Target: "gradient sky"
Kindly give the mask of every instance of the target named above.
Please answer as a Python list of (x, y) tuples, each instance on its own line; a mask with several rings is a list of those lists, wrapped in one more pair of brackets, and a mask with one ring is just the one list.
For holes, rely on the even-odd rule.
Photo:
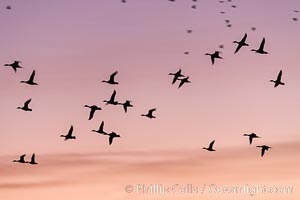
[[(267, 0), (235, 0), (221, 4), (216, 0), (199, 0), (195, 3), (190, 0), (177, 0), (173, 2), (166, 0), (127, 0), (126, 5), (119, 0), (53, 0), (49, 1), (29, 0), (25, 1), (3, 0), (0, 4), (1, 37), (0, 60), (1, 65), (20, 59), (23, 68), (15, 74), (12, 69), (4, 67), (0, 69), (1, 114), (0, 137), (1, 167), (0, 197), (11, 200), (20, 199), (21, 191), (32, 199), (39, 199), (46, 194), (51, 200), (59, 190), (65, 198), (73, 187), (77, 188), (72, 199), (87, 197), (92, 200), (105, 196), (109, 199), (132, 199), (133, 195), (124, 193), (124, 185), (139, 182), (172, 184), (178, 182), (201, 184), (214, 182), (227, 184), (258, 183), (299, 186), (299, 157), (300, 131), (299, 120), (300, 98), (299, 21), (292, 21), (293, 16), (300, 18), (300, 13), (292, 12), (300, 8), (300, 2), (296, 0), (281, 1)], [(109, 98), (114, 89), (118, 92), (116, 98), (120, 102), (131, 99), (134, 106), (125, 114), (122, 107), (106, 106), (102, 101)], [(180, 68), (192, 81), (178, 90), (177, 85), (171, 85), (172, 77), (167, 74)], [(90, 131), (98, 128), (103, 119), (108, 132), (114, 131), (121, 135), (110, 147), (107, 138)], [(36, 166), (19, 165), (10, 161), (25, 153), (29, 156), (35, 151), (37, 160), (40, 164)], [(246, 32), (250, 47), (243, 47), (236, 55), (234, 40), (240, 40)], [(274, 89), (269, 80), (275, 79), (279, 70), (283, 70), (283, 81), (287, 85)], [(103, 108), (96, 113), (93, 120), (88, 121), (89, 109), (82, 107), (86, 104), (95, 104)], [(100, 82), (118, 69), (117, 81), (121, 84), (113, 86)], [(18, 82), (28, 78), (35, 68), (38, 86), (29, 86)], [(58, 136), (67, 132), (72, 123), (77, 140), (65, 141)], [(224, 58), (211, 65), (209, 57), (203, 54), (219, 50)], [(264, 36), (266, 41), (265, 49), (269, 55), (259, 55), (249, 50), (258, 47)], [(273, 147), (262, 160), (255, 146), (263, 144)], [(262, 137), (249, 146), (247, 139), (242, 134), (254, 132)], [(15, 109), (30, 98), (33, 112), (25, 112)], [(152, 108), (157, 108), (156, 119), (152, 120), (139, 116)], [(214, 153), (203, 151), (202, 147), (214, 139), (216, 140)], [(207, 195), (206, 199), (232, 199), (242, 197), (214, 196)], [(215, 174), (207, 173), (211, 161), (217, 167)], [(284, 199), (298, 199), (300, 194), (295, 192)], [(157, 199), (157, 196), (138, 196), (144, 199)], [(232, 28), (226, 27), (225, 18), (232, 22)], [(281, 200), (280, 194), (269, 198)], [(187, 34), (186, 29), (193, 29), (193, 34)], [(60, 169), (65, 167), (71, 167), (70, 171)], [(190, 8), (193, 4), (197, 4), (197, 9)], [(11, 4), (12, 10), (4, 9)], [(189, 51), (190, 55), (184, 55), (184, 51)], [(176, 196), (179, 200), (187, 196)], [(262, 197), (256, 196), (250, 199), (257, 199)], [(253, 32), (250, 27), (257, 27)], [(101, 172), (107, 173), (102, 178)]]

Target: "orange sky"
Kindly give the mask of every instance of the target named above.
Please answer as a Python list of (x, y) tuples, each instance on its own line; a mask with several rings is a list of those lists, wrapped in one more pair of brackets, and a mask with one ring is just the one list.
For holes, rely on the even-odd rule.
[[(299, 41), (299, 22), (291, 19), (300, 15), (292, 10), (300, 10), (300, 4), (298, 0), (279, 1), (267, 0), (262, 2), (258, 0), (248, 1), (235, 0), (221, 4), (216, 0), (198, 0), (196, 9), (192, 9), (193, 1), (178, 0), (174, 2), (158, 0), (127, 0), (126, 5), (117, 0), (88, 0), (40, 1), (36, 0), (16, 1), (5, 0), (0, 2), (1, 45), (0, 52), (0, 65), (19, 60), (24, 68), (15, 73), (10, 68), (0, 67), (1, 114), (0, 119), (0, 198), (12, 200), (25, 196), (29, 199), (54, 198), (60, 191), (63, 197), (98, 199), (104, 195), (108, 199), (132, 199), (135, 194), (125, 194), (124, 189), (125, 185), (139, 182), (173, 184), (179, 182), (199, 185), (215, 183), (227, 185), (244, 184), (291, 185), (297, 188), (299, 180), (296, 168), (299, 163), (299, 121), (300, 95), (298, 86), (300, 82)], [(116, 99), (121, 102), (132, 100), (133, 107), (125, 114), (122, 107), (106, 106), (102, 101), (109, 98), (113, 90), (117, 91)], [(177, 71), (180, 67), (192, 82), (179, 89), (171, 84), (172, 78), (168, 73)], [(108, 138), (90, 131), (99, 127), (101, 121), (105, 121), (105, 130), (117, 132), (122, 137), (115, 139), (113, 145), (108, 145)], [(263, 198), (282, 199), (280, 195), (250, 197), (246, 195), (234, 196), (204, 194), (206, 199), (259, 199)], [(39, 165), (33, 167), (10, 162), (25, 153), (29, 159), (31, 153), (36, 153)], [(236, 55), (234, 40), (240, 40), (246, 32), (250, 47), (243, 47)], [(259, 55), (249, 50), (257, 47), (265, 36), (268, 55)], [(18, 83), (28, 78), (32, 70), (36, 70), (36, 80), (39, 86), (30, 86)], [(287, 84), (274, 89), (270, 79), (275, 79), (279, 70), (283, 70), (283, 81)], [(89, 109), (82, 107), (86, 104), (102, 106), (102, 111), (97, 111), (93, 120), (88, 120)], [(120, 85), (112, 86), (101, 82), (117, 69), (118, 73), (116, 78)], [(72, 124), (77, 140), (65, 142), (59, 135), (66, 134)], [(212, 65), (209, 57), (203, 54), (219, 50), (223, 58)], [(262, 159), (256, 146), (264, 144), (274, 147)], [(254, 132), (262, 137), (249, 146), (247, 138), (241, 135)], [(157, 108), (156, 119), (152, 120), (139, 116), (152, 108)], [(32, 98), (30, 113), (17, 110), (28, 98)], [(218, 151), (211, 153), (201, 149), (212, 141), (216, 140), (215, 147)], [(293, 194), (283, 197), (288, 200), (298, 198), (296, 190)], [(164, 197), (144, 195), (140, 199), (156, 199)], [(166, 196), (167, 199), (182, 199), (187, 196)], [(225, 19), (231, 20), (232, 28), (226, 28)], [(12, 10), (6, 10), (5, 5), (12, 5)], [(193, 29), (193, 34), (187, 34), (186, 29)], [(190, 55), (184, 55), (184, 51), (189, 51)], [(250, 27), (257, 27), (255, 32)], [(198, 195), (190, 198), (199, 199)], [(222, 44), (224, 49), (218, 47)]]

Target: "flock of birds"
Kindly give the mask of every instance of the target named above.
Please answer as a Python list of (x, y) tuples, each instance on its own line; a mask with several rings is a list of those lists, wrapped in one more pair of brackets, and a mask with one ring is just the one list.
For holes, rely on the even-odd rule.
[[(169, 75), (173, 77), (171, 84), (175, 84), (178, 80), (179, 82), (178, 89), (187, 83), (191, 83), (188, 76), (183, 75), (181, 68), (176, 72), (169, 73)], [(102, 101), (108, 104), (116, 106), (121, 105), (123, 108), (125, 113), (127, 113), (129, 107), (133, 107), (130, 100), (127, 100), (123, 103), (119, 103), (116, 99), (116, 91), (115, 89), (109, 99)], [(98, 130), (91, 130), (101, 135), (108, 136), (109, 144), (110, 146), (113, 142), (114, 138), (121, 137), (120, 135), (113, 131), (109, 132), (104, 131), (104, 121), (102, 121), (100, 125)], [(238, 53), (242, 48), (250, 45), (246, 43), (247, 37), (247, 33), (245, 33), (243, 37), (240, 41), (233, 41), (233, 43), (237, 44), (234, 54)], [(19, 160), (13, 160), (13, 162), (28, 163), (33, 165), (38, 164), (35, 160), (35, 154), (33, 153), (30, 161), (25, 161), (26, 153), (20, 156)], [(95, 105), (85, 105), (83, 106), (90, 109), (88, 120), (92, 120), (96, 111), (102, 110), (102, 108)], [(108, 80), (103, 80), (104, 83), (111, 85), (115, 85), (119, 84), (116, 80), (116, 76), (118, 73), (118, 71), (114, 71), (110, 76)], [(34, 69), (28, 80), (24, 81), (20, 81), (20, 83), (24, 83), (32, 86), (39, 85), (35, 81), (35, 71)], [(216, 51), (212, 53), (205, 53), (210, 57), (212, 65), (214, 65), (216, 59), (223, 59), (220, 55), (220, 51)], [(265, 38), (263, 38), (258, 49), (250, 49), (258, 54), (268, 54), (268, 52), (264, 50), (265, 42)], [(282, 71), (281, 69), (275, 80), (270, 80), (270, 82), (273, 82), (275, 88), (281, 85), (286, 84), (282, 82)], [(21, 61), (15, 61), (9, 64), (4, 64), (4, 66), (13, 68), (12, 69), (16, 72), (23, 67), (20, 65)], [(76, 139), (76, 136), (73, 135), (73, 124), (66, 135), (59, 135), (65, 140)], [(25, 101), (23, 107), (18, 107), (16, 108), (25, 111), (33, 111), (29, 106), (32, 99), (27, 99), (29, 100)], [(152, 114), (156, 111), (156, 107), (148, 110), (147, 114), (142, 114), (140, 115), (150, 119), (157, 118)], [(261, 156), (263, 157), (268, 150), (272, 147), (265, 145), (255, 146), (261, 149)], [(249, 137), (249, 142), (251, 146), (254, 138), (261, 138), (254, 133), (249, 134), (244, 134), (243, 136)], [(215, 151), (214, 146), (215, 140), (213, 140), (208, 147), (203, 147), (204, 150), (211, 151)], [(226, 26), (231, 27), (230, 20), (224, 20), (228, 25)], [(12, 7), (7, 5), (6, 9), (10, 10)], [(189, 29), (187, 33), (191, 34), (193, 30)], [(196, 10), (196, 3), (191, 7)], [(225, 12), (221, 10), (220, 14), (225, 14)], [(126, 3), (126, 0), (122, 0), (121, 3)], [(253, 31), (257, 28), (253, 27), (251, 28)], [(232, 5), (231, 7), (236, 8), (236, 5)], [(294, 10), (295, 14), (300, 11)], [(224, 3), (226, 1), (219, 1), (220, 3)], [(297, 18), (293, 18), (294, 21), (297, 21)], [(223, 44), (218, 47), (223, 48)], [(175, 2), (175, 0), (170, 0), (168, 1)], [(193, 2), (197, 2), (197, 0), (192, 0)], [(232, 2), (232, 0), (227, 0), (228, 2)], [(185, 52), (186, 55), (190, 52)]]

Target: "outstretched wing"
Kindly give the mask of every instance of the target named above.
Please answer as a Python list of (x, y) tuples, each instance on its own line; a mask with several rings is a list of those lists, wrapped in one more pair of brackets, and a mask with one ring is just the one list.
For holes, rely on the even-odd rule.
[(152, 108), (154, 109), (150, 109), (148, 113), (150, 115), (152, 115), (155, 110), (156, 112), (156, 108)]
[(31, 162), (34, 163), (35, 163), (35, 153), (33, 153), (31, 158)]
[(264, 48), (265, 43), (265, 39), (264, 37), (260, 45), (259, 50), (263, 50)]
[(282, 70), (281, 69), (277, 77), (277, 81), (281, 81), (282, 74)]
[(114, 102), (115, 101), (116, 91), (117, 90), (114, 90), (112, 95), (111, 96), (110, 101)]
[(249, 136), (249, 141), (251, 145), (252, 143), (253, 137), (251, 136)]
[(234, 53), (237, 53), (240, 49), (242, 46), (243, 45), (238, 44), (238, 45)]
[(127, 105), (125, 104), (123, 104), (123, 107), (126, 114), (127, 112)]
[(20, 156), (20, 162), (25, 162), (25, 158), (26, 154), (24, 154)]
[(109, 144), (111, 145), (113, 141), (114, 136), (109, 136)]
[(241, 43), (245, 43), (247, 37), (247, 33), (245, 33), (245, 34), (241, 41), (240, 40)]
[(105, 133), (104, 130), (104, 121), (102, 121), (99, 128), (99, 132), (104, 133)]
[(181, 81), (178, 87), (179, 88), (185, 83), (184, 79), (181, 79)]
[(265, 150), (267, 149), (263, 148), (262, 147), (261, 154), (262, 158), (263, 157), (265, 153)]
[(96, 110), (96, 109), (91, 108), (89, 118), (90, 121), (92, 119)]
[(178, 78), (175, 74), (172, 81), (172, 85), (173, 84), (178, 80)]
[(31, 99), (27, 100), (24, 104), (24, 107), (27, 107), (28, 109), (28, 106), (31, 101)]
[(211, 60), (213, 66), (214, 62), (215, 59), (213, 55), (211, 55)]
[(73, 131), (73, 127), (72, 124), (68, 132), (67, 137), (73, 136), (72, 135)]
[(215, 140), (214, 140), (210, 143), (209, 148), (210, 149), (212, 149), (215, 142)]
[(116, 71), (110, 75), (110, 80), (113, 81), (114, 81), (115, 76), (117, 75), (118, 71)]
[(34, 80), (35, 75), (35, 71), (34, 69), (29, 79), (30, 82), (33, 82)]

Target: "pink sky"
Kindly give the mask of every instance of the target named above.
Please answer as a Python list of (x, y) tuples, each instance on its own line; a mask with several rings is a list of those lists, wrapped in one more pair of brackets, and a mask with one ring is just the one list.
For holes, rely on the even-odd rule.
[[(81, 199), (89, 192), (89, 199), (98, 199), (104, 192), (109, 199), (133, 198), (120, 189), (130, 182), (144, 181), (150, 183), (156, 176), (158, 182), (171, 184), (177, 181), (204, 184), (191, 174), (195, 173), (210, 183), (214, 181), (226, 184), (237, 184), (247, 182), (298, 186), (297, 170), (300, 136), (299, 118), (300, 100), (299, 85), (300, 81), (299, 40), (299, 22), (293, 21), (292, 17), (300, 17), (300, 13), (292, 12), (300, 8), (300, 4), (297, 0), (279, 1), (266, 0), (262, 2), (258, 0), (248, 1), (235, 0), (222, 4), (215, 0), (198, 0), (196, 9), (191, 9), (192, 1), (180, 0), (173, 2), (158, 0), (127, 0), (126, 5), (117, 0), (77, 0), (43, 1), (33, 0), (23, 1), (5, 0), (0, 2), (0, 23), (2, 27), (0, 41), (0, 65), (17, 60), (22, 61), (23, 68), (15, 74), (12, 69), (1, 67), (0, 72), (1, 109), (0, 144), (2, 175), (6, 177), (0, 183), (0, 198), (3, 193), (6, 199), (20, 199), (19, 190), (30, 196), (33, 190), (37, 191), (36, 198), (62, 190), (65, 196), (73, 186), (78, 189), (73, 198)], [(125, 114), (122, 107), (106, 106), (102, 101), (109, 98), (115, 88), (118, 101), (132, 100), (133, 107)], [(180, 69), (190, 77), (191, 83), (177, 90), (177, 85), (171, 85), (172, 77), (167, 75)], [(109, 147), (107, 138), (90, 131), (98, 128), (103, 119), (106, 129), (122, 135)], [(37, 161), (41, 164), (36, 166), (19, 165), (10, 161), (25, 153), (29, 156), (34, 151), (37, 155)], [(235, 55), (235, 45), (232, 41), (241, 39), (246, 32), (250, 47), (244, 47)], [(96, 104), (104, 110), (96, 112), (94, 120), (88, 121), (89, 109), (82, 107), (86, 104)], [(34, 87), (18, 83), (28, 78), (34, 68), (36, 72), (36, 80), (40, 85)], [(210, 168), (201, 166), (203, 158), (207, 166), (213, 160), (220, 168), (215, 176), (203, 172)], [(274, 89), (270, 79), (275, 79), (279, 70), (283, 70), (283, 81), (287, 85)], [(267, 38), (265, 48), (269, 55), (259, 55), (249, 50), (258, 47), (263, 37)], [(113, 86), (100, 82), (118, 69), (117, 81), (121, 84)], [(77, 140), (65, 142), (59, 135), (66, 134), (72, 123)], [(204, 55), (220, 49), (223, 60), (218, 60), (212, 67), (209, 57)], [(33, 112), (28, 113), (15, 109), (30, 98)], [(263, 144), (273, 147), (262, 160), (256, 146)], [(139, 116), (152, 108), (157, 108), (156, 119), (151, 120)], [(247, 138), (241, 135), (254, 132), (262, 137), (249, 146)], [(60, 168), (72, 165), (65, 178), (71, 180), (71, 184), (61, 180)], [(211, 153), (201, 149), (215, 139), (217, 152)], [(171, 179), (164, 173), (166, 165), (174, 165), (173, 161), (180, 166), (173, 169)], [(110, 155), (115, 152), (124, 152), (105, 163), (106, 159), (97, 154)], [(105, 179), (109, 182), (99, 181), (101, 177), (97, 170), (99, 165), (106, 172)], [(83, 165), (79, 164), (88, 154), (93, 154), (88, 163)], [(85, 168), (89, 173), (80, 178), (75, 177)], [(206, 196), (213, 199), (228, 199), (228, 196)], [(233, 26), (228, 29), (225, 24), (224, 19), (229, 19)], [(232, 168), (221, 168), (234, 159)], [(297, 199), (300, 195), (295, 193), (285, 199)], [(119, 178), (113, 170), (119, 171), (126, 166)], [(231, 182), (225, 174), (229, 172), (235, 179)], [(147, 163), (153, 161), (153, 174)], [(245, 163), (244, 155), (249, 156), (249, 165)], [(143, 161), (127, 161), (131, 158), (137, 158)], [(13, 10), (6, 10), (5, 5), (11, 5)], [(193, 29), (193, 34), (187, 34), (186, 29)], [(145, 156), (135, 152), (148, 152)], [(269, 168), (265, 171), (259, 171), (260, 168)], [(257, 27), (256, 31), (251, 31), (251, 27)], [(184, 51), (189, 51), (190, 55), (184, 55)], [(223, 43), (224, 49), (217, 48)], [(230, 8), (233, 3), (238, 8)], [(139, 173), (133, 174), (135, 167)], [(140, 198), (158, 198), (144, 196)], [(225, 15), (219, 14), (225, 10)], [(184, 163), (179, 162), (184, 157)], [(101, 186), (101, 192), (96, 190)]]

